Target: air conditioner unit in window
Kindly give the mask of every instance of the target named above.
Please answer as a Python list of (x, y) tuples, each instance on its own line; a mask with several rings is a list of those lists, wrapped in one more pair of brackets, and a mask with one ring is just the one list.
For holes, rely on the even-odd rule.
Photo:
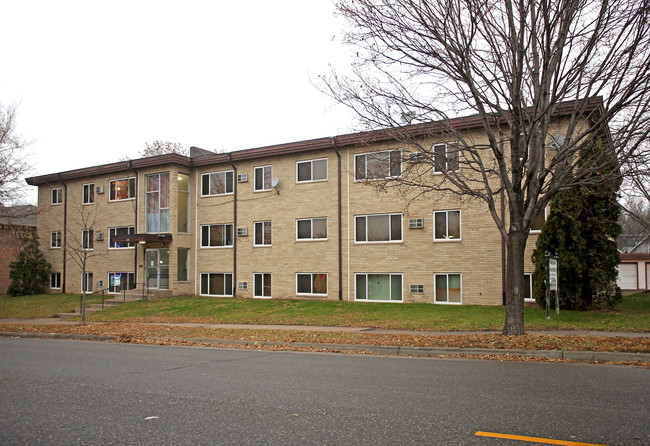
[(410, 152), (408, 156), (408, 160), (412, 162), (418, 162), (423, 160), (424, 158), (424, 154), (421, 152)]
[(96, 189), (96, 193), (99, 194), (103, 194), (104, 192), (104, 186), (97, 186)]
[(96, 282), (96, 286), (98, 287), (102, 287), (103, 285), (103, 280), (97, 280)]
[(248, 282), (237, 282), (237, 289), (240, 290), (244, 290), (248, 289)]
[(238, 227), (237, 230), (237, 236), (248, 236), (248, 228), (246, 227)]
[(416, 229), (423, 228), (423, 218), (415, 218), (413, 219), (409, 219), (409, 228), (412, 229)]
[(103, 241), (104, 239), (104, 233), (98, 233), (96, 236), (96, 241)]
[(413, 285), (414, 284), (410, 285), (410, 290), (411, 294), (423, 294), (424, 292), (424, 285), (421, 284)]
[(246, 173), (242, 173), (244, 174), (238, 174), (237, 176), (237, 180), (239, 183), (243, 183), (248, 181), (248, 174)]

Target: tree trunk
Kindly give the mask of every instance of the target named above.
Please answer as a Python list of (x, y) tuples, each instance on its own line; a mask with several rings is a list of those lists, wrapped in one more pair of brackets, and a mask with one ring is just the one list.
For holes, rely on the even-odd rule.
[(507, 243), (506, 287), (506, 308), (505, 323), (503, 331), (503, 335), (525, 335), (524, 320), (524, 270), (525, 250), (527, 237), (524, 233), (511, 231), (509, 235), (509, 243)]

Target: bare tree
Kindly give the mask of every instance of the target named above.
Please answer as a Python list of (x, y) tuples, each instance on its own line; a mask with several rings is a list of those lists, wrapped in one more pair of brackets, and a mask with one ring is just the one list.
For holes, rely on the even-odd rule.
[(21, 195), (21, 191), (24, 187), (24, 183), (21, 180), (30, 167), (25, 160), (26, 157), (25, 150), (30, 143), (17, 133), (16, 124), (16, 108), (13, 106), (0, 104), (0, 202), (8, 206), (14, 203)]
[[(617, 183), (624, 164), (648, 165), (648, 151), (644, 144), (650, 132), (650, 8), (648, 0), (344, 0), (337, 2), (338, 11), (350, 24), (344, 40), (358, 49), (358, 58), (347, 75), (334, 71), (323, 79), (322, 89), (339, 102), (353, 109), (365, 129), (389, 128), (401, 142), (419, 155), (411, 159), (401, 177), (378, 185), (422, 195), (452, 194), (485, 203), (506, 245), (506, 314), (503, 334), (524, 334), (524, 253), (532, 223), (557, 192), (603, 182)], [(473, 113), (485, 136), (477, 138), (457, 125), (455, 118)], [(423, 140), (454, 143), (437, 150)], [(499, 198), (504, 198), (508, 213), (500, 212)], [(442, 174), (433, 178), (431, 171)]]
[(145, 149), (139, 152), (141, 157), (149, 157), (166, 154), (178, 154), (186, 156), (188, 155), (188, 150), (183, 147), (180, 143), (169, 142), (169, 141), (154, 140), (151, 144), (147, 142), (145, 144)]

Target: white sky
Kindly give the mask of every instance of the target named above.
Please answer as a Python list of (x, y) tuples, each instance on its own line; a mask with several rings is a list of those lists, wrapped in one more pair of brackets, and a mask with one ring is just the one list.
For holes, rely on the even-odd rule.
[[(320, 74), (327, 74), (329, 64), (342, 69), (349, 61), (350, 50), (339, 43), (343, 22), (335, 16), (331, 0), (167, 1), (139, 0), (102, 2), (87, 0), (0, 0), (0, 27), (3, 37), (0, 74), (0, 103), (18, 105), (18, 131), (33, 143), (29, 148), (33, 176), (113, 162), (125, 157), (136, 158), (147, 141), (164, 140), (211, 150), (235, 150), (347, 133), (353, 128), (350, 114), (316, 89), (312, 84)], [(34, 190), (27, 199), (35, 203)]]

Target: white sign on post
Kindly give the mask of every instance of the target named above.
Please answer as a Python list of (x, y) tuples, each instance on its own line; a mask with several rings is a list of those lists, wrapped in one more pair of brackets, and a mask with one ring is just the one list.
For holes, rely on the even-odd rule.
[(558, 279), (558, 274), (557, 259), (553, 258), (549, 258), (548, 270), (549, 278), (549, 291), (557, 291), (558, 289), (557, 285)]

